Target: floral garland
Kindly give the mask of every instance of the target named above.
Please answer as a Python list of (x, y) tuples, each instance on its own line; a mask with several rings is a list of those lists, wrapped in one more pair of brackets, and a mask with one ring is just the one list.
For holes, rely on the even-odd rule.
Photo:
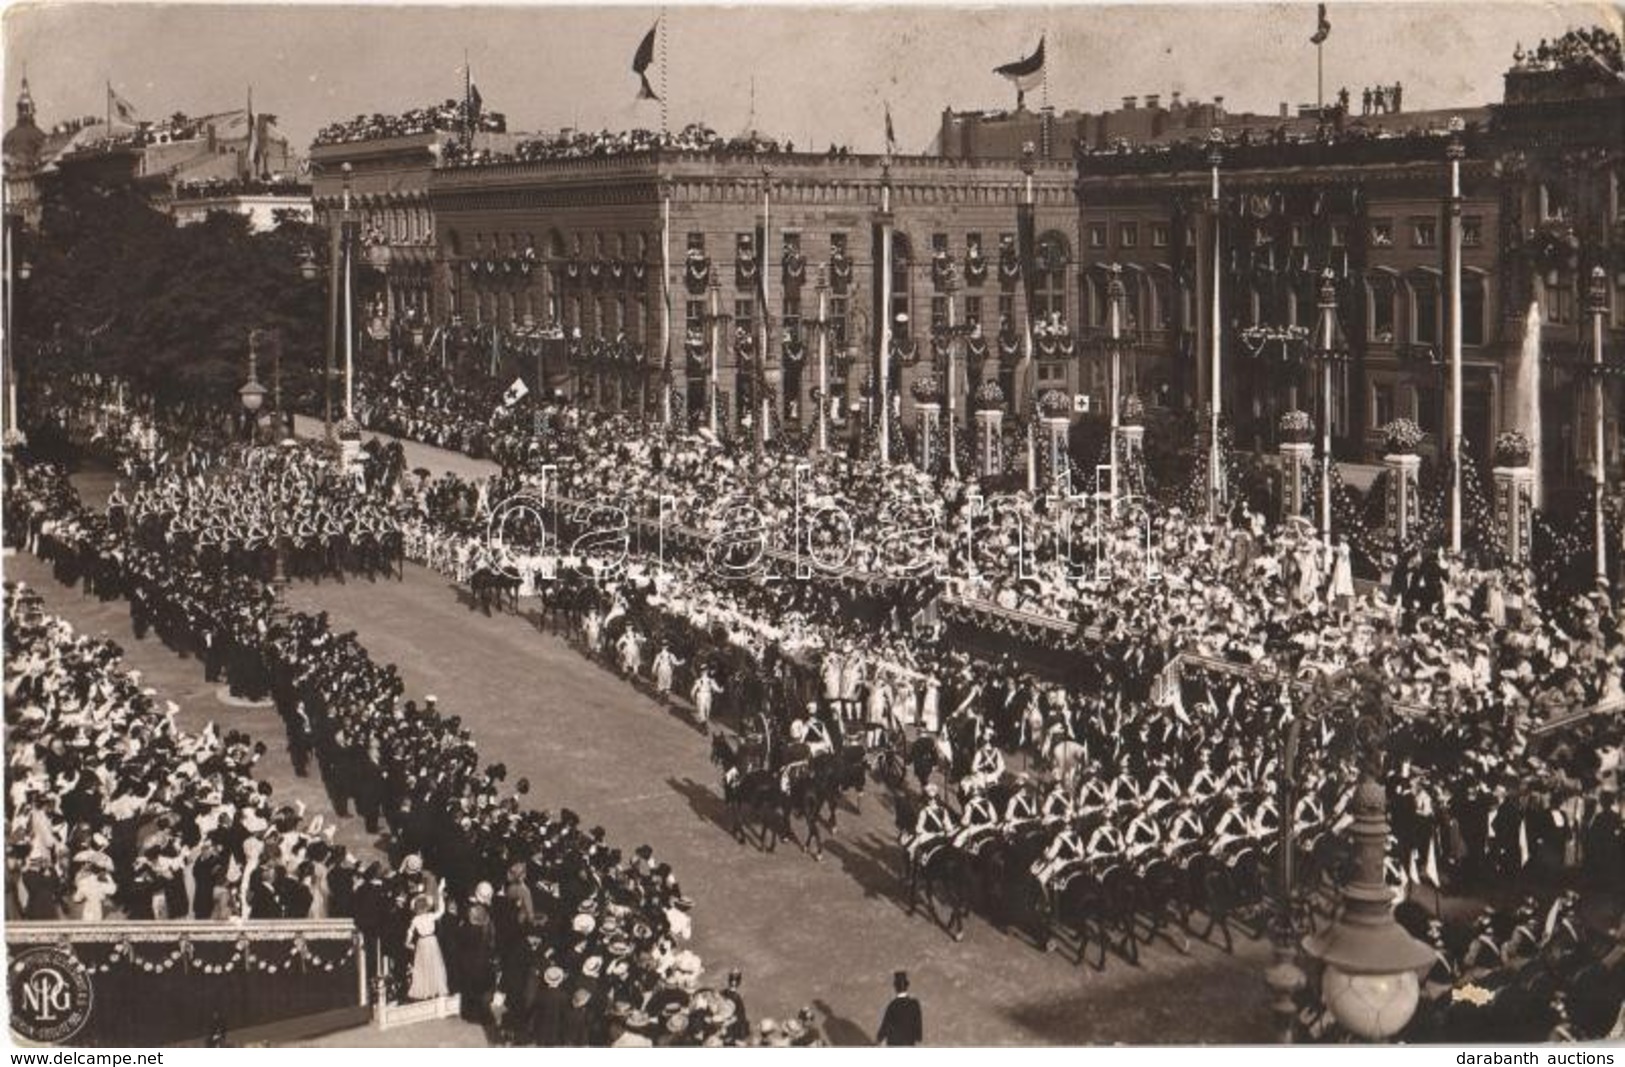
[(986, 339), (981, 337), (972, 337), (967, 340), (966, 349), (967, 355), (977, 364), (986, 359), (989, 351)]
[(579, 260), (575, 258), (571, 258), (566, 261), (564, 269), (566, 277), (571, 280), (575, 280), (580, 278), (582, 271), (582, 266)]
[(999, 274), (1001, 281), (1007, 283), (1012, 283), (1021, 275), (1021, 268), (1018, 255), (1014, 248), (1007, 245), (1000, 250)]
[(739, 250), (736, 266), (736, 275), (741, 284), (753, 283), (758, 273), (758, 266), (754, 252), (746, 247)]
[(988, 268), (986, 258), (976, 249), (967, 252), (965, 263), (965, 277), (970, 284), (979, 285), (985, 280)]
[(1520, 467), (1529, 465), (1532, 455), (1532, 445), (1528, 436), (1520, 431), (1508, 430), (1498, 434), (1495, 440), (1493, 452), (1495, 465), (1499, 467)]
[(852, 276), (853, 270), (851, 259), (843, 252), (835, 252), (829, 260), (829, 267), (831, 279), (837, 291), (844, 291)]
[(786, 339), (782, 346), (782, 352), (787, 362), (794, 364), (800, 364), (806, 356), (806, 347), (804, 342), (798, 338)]
[(786, 281), (799, 281), (803, 279), (805, 274), (805, 257), (793, 249), (785, 249), (782, 262), (783, 276)]
[(973, 400), (978, 410), (1002, 410), (1005, 404), (1005, 394), (999, 383), (993, 380), (987, 380), (977, 387), (973, 394)]
[(158, 960), (143, 959), (137, 953), (134, 941), (128, 936), (116, 942), (103, 962), (94, 963), (80, 957), (81, 947), (65, 940), (58, 947), (76, 957), (87, 972), (94, 974), (108, 974), (121, 962), (131, 969), (152, 975), (168, 973), (177, 967), (210, 975), (222, 975), (238, 971), (256, 970), (268, 974), (316, 971), (331, 973), (347, 964), (356, 956), (355, 938), (346, 939), (342, 952), (325, 959), (313, 952), (303, 934), (294, 934), (286, 956), (258, 955), (247, 937), (240, 937), (233, 943), (231, 955), (221, 962), (207, 963), (198, 958), (199, 947), (221, 943), (210, 941), (196, 941), (183, 934), (178, 937), (175, 947)]
[(1014, 362), (1020, 355), (1020, 337), (1012, 331), (1001, 331), (997, 340), (999, 351), (1004, 360), (1008, 362)]
[(918, 359), (919, 354), (917, 343), (911, 335), (900, 338), (893, 336), (889, 350), (892, 359), (901, 361), (904, 365), (913, 365)]
[(939, 403), (943, 394), (942, 382), (934, 373), (928, 373), (915, 379), (911, 387), (912, 394), (918, 403)]
[(688, 252), (685, 264), (685, 274), (690, 283), (703, 284), (707, 282), (710, 276), (711, 262), (705, 254), (696, 249)]
[(1069, 416), (1072, 407), (1070, 398), (1064, 391), (1057, 389), (1050, 389), (1042, 393), (1038, 402), (1040, 408), (1045, 415), (1052, 418), (1057, 418)]
[(1407, 455), (1414, 455), (1422, 442), (1425, 435), (1416, 422), (1408, 418), (1396, 418), (1384, 426), (1381, 431), (1384, 447), (1388, 454)]

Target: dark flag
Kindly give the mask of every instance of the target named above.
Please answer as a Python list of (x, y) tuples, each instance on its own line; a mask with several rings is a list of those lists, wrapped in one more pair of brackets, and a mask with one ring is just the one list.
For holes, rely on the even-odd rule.
[(645, 73), (653, 60), (658, 22), (647, 33), (638, 47), (632, 63), (632, 71), (639, 76), (641, 84), (637, 99), (659, 100), (659, 98), (652, 88)]
[(1017, 241), (1023, 291), (1030, 322), (1035, 298), (1034, 288), (1038, 271), (1035, 209), (1033, 205), (1019, 203), (1017, 221)]
[(1038, 47), (1030, 56), (995, 68), (994, 72), (1012, 82), (1018, 91), (1023, 93), (1041, 84), (1043, 77), (1045, 58), (1045, 42), (1042, 36)]
[(483, 98), (476, 84), (470, 79), (468, 87), (468, 110), (470, 125), (477, 126), (482, 112), (483, 104)]
[(888, 102), (885, 106), (885, 132), (886, 154), (890, 156), (895, 154), (896, 146), (896, 136)]
[(1327, 15), (1327, 5), (1321, 2), (1318, 6), (1318, 22), (1317, 29), (1311, 38), (1311, 43), (1318, 45), (1323, 43), (1329, 35), (1331, 28)]

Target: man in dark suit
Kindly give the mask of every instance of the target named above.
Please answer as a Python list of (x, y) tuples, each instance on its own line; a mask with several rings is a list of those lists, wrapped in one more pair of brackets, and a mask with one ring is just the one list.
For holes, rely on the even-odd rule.
[(920, 1003), (909, 994), (909, 980), (906, 972), (899, 971), (894, 973), (894, 985), (895, 995), (886, 1008), (876, 1038), (877, 1044), (892, 1047), (907, 1047), (919, 1045), (923, 1039), (923, 1021)]

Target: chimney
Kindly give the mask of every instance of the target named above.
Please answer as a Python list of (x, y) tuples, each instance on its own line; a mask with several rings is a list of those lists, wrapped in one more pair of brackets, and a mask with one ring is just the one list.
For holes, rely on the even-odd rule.
[(1281, 102), (1279, 106), (1279, 116), (1282, 118), (1288, 118), (1290, 114), (1288, 102)]
[(1160, 107), (1160, 94), (1147, 94), (1145, 97), (1145, 105), (1147, 109), (1155, 110)]
[(1132, 111), (1136, 109), (1138, 97), (1133, 95), (1122, 97), (1122, 110), (1127, 111)]
[(1176, 90), (1171, 92), (1171, 97), (1170, 110), (1179, 110), (1182, 106), (1181, 95), (1181, 91)]

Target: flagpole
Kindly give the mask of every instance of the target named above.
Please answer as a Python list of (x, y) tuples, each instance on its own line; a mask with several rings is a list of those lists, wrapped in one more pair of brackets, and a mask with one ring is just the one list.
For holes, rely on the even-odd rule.
[(891, 326), (893, 237), (890, 210), (889, 156), (882, 169), (881, 204), (881, 233), (882, 253), (881, 306), (878, 316), (880, 322), (879, 341), (879, 365), (876, 380), (880, 411), (880, 430), (879, 455), (882, 466), (890, 463), (889, 439), (890, 417), (889, 376), (889, 353), (892, 337)]
[(1224, 490), (1224, 474), (1220, 467), (1222, 456), (1220, 425), (1222, 405), (1222, 378), (1221, 247), (1222, 221), (1220, 201), (1219, 168), (1222, 157), (1222, 135), (1216, 127), (1211, 134), (1211, 193), (1213, 205), (1213, 241), (1212, 274), (1213, 280), (1211, 330), (1211, 408), (1209, 468), (1209, 500), (1208, 511), (1210, 518), (1216, 518)]
[(344, 281), (345, 371), (345, 398), (344, 415), (346, 420), (354, 420), (353, 401), (354, 396), (353, 377), (353, 347), (354, 341), (352, 281), (353, 277), (352, 236), (350, 230), (350, 211), (351, 205), (350, 186), (347, 174), (343, 189), (342, 237)]
[(660, 18), (661, 85), (660, 99), (661, 115), (661, 132), (663, 142), (668, 135), (668, 106), (669, 92), (668, 88), (667, 15), (666, 9), (662, 7)]
[(769, 317), (769, 262), (767, 249), (770, 242), (769, 210), (771, 182), (771, 168), (764, 167), (762, 172), (763, 178), (763, 227), (762, 248), (757, 252), (761, 282), (762, 303), (759, 334), (761, 339), (756, 363), (756, 376), (758, 384), (758, 403), (760, 424), (757, 435), (758, 453), (763, 452), (769, 433), (769, 419), (770, 403), (767, 393), (766, 364), (770, 337), (768, 321)]
[(662, 425), (669, 429), (671, 424), (671, 305), (669, 283), (670, 264), (671, 180), (662, 181), (662, 230), (661, 253), (662, 260), (661, 283), (662, 316), (661, 333), (662, 371), (661, 377), (662, 403)]

